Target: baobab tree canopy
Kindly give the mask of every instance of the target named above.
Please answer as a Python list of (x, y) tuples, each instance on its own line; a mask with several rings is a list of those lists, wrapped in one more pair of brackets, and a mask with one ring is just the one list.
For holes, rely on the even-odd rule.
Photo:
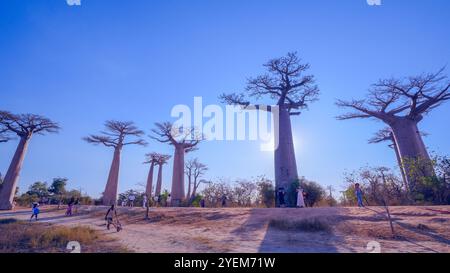
[(318, 100), (319, 90), (315, 83), (315, 79), (313, 75), (304, 74), (311, 66), (307, 63), (302, 63), (296, 52), (292, 53), (288, 53), (287, 56), (271, 60), (263, 65), (268, 71), (266, 74), (249, 79), (244, 93), (222, 94), (220, 97), (225, 103), (247, 107), (253, 104), (246, 99), (246, 95), (252, 98), (259, 99), (263, 97), (268, 97), (276, 101), (276, 105), (284, 107), (289, 111), (291, 115), (297, 115), (301, 113), (297, 110), (307, 109), (310, 103)]
[[(407, 176), (409, 187), (413, 189), (417, 179), (434, 176), (434, 172), (429, 155), (422, 140), (422, 136), (417, 126), (424, 116), (450, 98), (450, 83), (447, 78), (443, 73), (445, 69), (440, 69), (438, 72), (401, 79), (392, 78), (379, 81), (370, 88), (367, 99), (346, 101), (340, 100), (336, 101), (338, 106), (355, 110), (356, 111), (339, 116), (338, 119), (343, 120), (358, 118), (374, 118), (382, 121), (388, 125), (392, 131), (404, 171)], [(412, 177), (412, 170), (410, 166), (405, 165), (421, 165), (414, 167), (421, 169), (421, 174), (419, 178), (414, 170), (414, 177)], [(379, 141), (382, 137), (378, 136)]]
[[(131, 121), (126, 122), (110, 120), (105, 122), (105, 129), (107, 130), (101, 132), (101, 135), (91, 135), (83, 139), (89, 143), (96, 144), (103, 144), (104, 146), (117, 148), (122, 146), (135, 144), (140, 145), (146, 145), (146, 142), (140, 138), (144, 133), (143, 131), (138, 129)], [(124, 141), (127, 136), (133, 136), (138, 137), (138, 139), (127, 142)]]
[(189, 128), (178, 127), (169, 122), (165, 122), (163, 123), (155, 123), (156, 128), (152, 130), (153, 134), (150, 137), (162, 143), (167, 143), (175, 147), (173, 168), (172, 185), (171, 195), (173, 204), (177, 205), (182, 200), (185, 198), (184, 180), (184, 165), (185, 167), (184, 159), (185, 153), (191, 152), (197, 149), (197, 145), (205, 138), (193, 127)]
[(2, 111), (0, 114), (0, 129), (18, 135), (20, 140), (5, 177), (0, 193), (0, 209), (11, 209), (18, 182), (20, 172), (31, 137), (35, 134), (43, 135), (47, 133), (57, 133), (60, 128), (58, 124), (43, 116), (32, 114), (10, 114), (12, 113)]
[(380, 80), (370, 88), (367, 99), (350, 101), (338, 100), (337, 105), (341, 107), (353, 109), (357, 111), (338, 116), (338, 119), (342, 120), (356, 118), (377, 118), (389, 124), (394, 123), (396, 118), (403, 118), (412, 120), (418, 122), (433, 109), (439, 106), (445, 101), (450, 99), (450, 81), (448, 81), (447, 76), (443, 75), (444, 67), (436, 73), (431, 73), (403, 79), (395, 79), (395, 78)]
[(274, 120), (275, 126), (279, 128), (278, 133), (275, 133), (275, 142), (277, 146), (275, 150), (275, 180), (277, 188), (282, 188), (287, 189), (291, 183), (298, 179), (298, 175), (293, 142), (290, 116), (295, 115), (300, 115), (302, 110), (307, 109), (310, 103), (318, 100), (319, 93), (319, 89), (315, 82), (314, 76), (306, 73), (310, 68), (309, 63), (303, 63), (295, 51), (294, 53), (288, 53), (287, 56), (270, 60), (263, 66), (267, 69), (267, 73), (248, 80), (245, 92), (238, 94), (234, 93), (230, 94), (221, 94), (220, 99), (225, 103), (241, 106), (248, 109), (261, 109), (261, 105), (253, 104), (245, 97), (253, 98), (257, 100), (263, 97), (267, 97), (275, 101), (279, 111), (279, 118)]
[(58, 124), (45, 117), (39, 115), (31, 114), (18, 114), (18, 115), (3, 111), (0, 111), (0, 123), (1, 125), (0, 130), (4, 132), (9, 132), (17, 134), (20, 137), (30, 137), (34, 134), (57, 133), (60, 128)]
[[(110, 120), (110, 121), (105, 122), (105, 130), (101, 132), (101, 135), (91, 135), (84, 138), (84, 140), (95, 145), (101, 144), (107, 147), (114, 147), (114, 154), (108, 178), (103, 195), (102, 201), (104, 205), (108, 205), (115, 204), (117, 200), (118, 183), (119, 175), (121, 151), (124, 145), (140, 145), (144, 146), (147, 144), (144, 140), (140, 138), (144, 133), (143, 131), (138, 129), (131, 121), (126, 122)], [(125, 139), (129, 136), (132, 136), (136, 138), (130, 140)]]

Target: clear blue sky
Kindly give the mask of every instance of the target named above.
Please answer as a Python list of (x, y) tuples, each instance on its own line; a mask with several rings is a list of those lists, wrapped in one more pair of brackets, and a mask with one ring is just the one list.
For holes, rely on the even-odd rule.
[[(368, 6), (365, 0), (312, 0), (304, 1), (228, 0), (216, 1), (132, 0), (81, 0), (82, 6), (68, 6), (64, 0), (20, 1), (0, 0), (0, 108), (16, 113), (30, 112), (45, 115), (60, 123), (63, 129), (59, 135), (37, 136), (31, 142), (18, 186), (24, 191), (33, 181), (48, 181), (59, 176), (70, 178), (69, 188), (81, 188), (92, 195), (99, 196), (104, 187), (112, 157), (112, 150), (82, 142), (82, 137), (99, 131), (107, 119), (132, 120), (148, 133), (155, 122), (169, 120), (172, 107), (177, 104), (193, 105), (193, 96), (202, 96), (205, 104), (218, 103), (217, 96), (223, 92), (235, 92), (243, 90), (247, 77), (258, 75), (263, 71), (261, 63), (295, 50), (312, 65), (311, 72), (316, 75), (321, 91), (320, 101), (310, 106), (310, 110), (293, 120), (299, 174), (325, 185), (341, 188), (343, 171), (358, 168), (367, 164), (391, 166), (395, 164), (394, 153), (384, 145), (369, 145), (366, 140), (383, 125), (371, 120), (337, 121), (334, 117), (343, 111), (334, 106), (335, 99), (362, 98), (370, 84), (383, 77), (412, 75), (423, 72), (434, 71), (450, 62), (450, 2), (446, 0), (382, 0), (382, 7)], [(191, 154), (210, 166), (207, 177), (251, 178), (262, 174), (273, 177), (273, 153), (259, 151), (259, 142), (208, 142), (201, 144), (199, 151)], [(123, 153), (120, 178), (120, 192), (145, 182), (148, 166), (142, 164), (146, 152), (155, 151), (172, 153), (171, 147), (151, 141), (148, 147), (126, 147)], [(420, 124), (421, 129), (431, 134), (425, 140), (428, 147), (441, 154), (450, 154), (448, 122), (450, 114), (450, 103), (437, 109)], [(4, 175), (18, 141), (0, 145), (0, 170)], [(172, 164), (165, 167), (164, 179), (165, 187), (169, 188)]]

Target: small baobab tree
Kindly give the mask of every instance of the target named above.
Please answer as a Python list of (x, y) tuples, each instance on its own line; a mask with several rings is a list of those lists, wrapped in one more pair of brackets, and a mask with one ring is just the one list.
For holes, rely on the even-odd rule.
[[(160, 165), (160, 169), (165, 162), (164, 161), (167, 161), (167, 159), (164, 159), (168, 156), (157, 153), (153, 152), (154, 153), (150, 153), (146, 154), (146, 158), (147, 158), (144, 164), (150, 164), (150, 167), (147, 179), (146, 190), (146, 194), (149, 198), (152, 196), (153, 184), (153, 180), (154, 168), (156, 165)], [(161, 166), (160, 161), (161, 162), (163, 162)]]
[(185, 167), (185, 173), (188, 179), (188, 192), (186, 196), (186, 199), (191, 200), (195, 197), (197, 190), (200, 185), (202, 181), (200, 179), (205, 173), (208, 169), (208, 167), (204, 164), (200, 162), (196, 157), (195, 159), (191, 159), (186, 162)]
[[(104, 205), (111, 205), (116, 203), (117, 197), (119, 175), (121, 152), (123, 147), (129, 145), (140, 145), (145, 146), (146, 142), (140, 138), (144, 133), (135, 126), (133, 122), (126, 122), (110, 120), (105, 122), (105, 131), (101, 131), (101, 135), (93, 135), (83, 138), (86, 141), (95, 145), (101, 144), (107, 147), (110, 147), (114, 149), (114, 154), (105, 189), (103, 193), (102, 201)], [(125, 141), (128, 136), (136, 137), (131, 141)]]
[(157, 184), (156, 182), (155, 196), (159, 196), (161, 194), (162, 182), (162, 173), (163, 165), (167, 164), (168, 160), (172, 157), (169, 155), (159, 154), (157, 158), (157, 160), (156, 164), (157, 164), (159, 168), (158, 169)]
[(271, 60), (263, 65), (269, 73), (248, 80), (245, 94), (224, 94), (219, 97), (224, 102), (233, 105), (239, 105), (246, 109), (255, 109), (270, 110), (274, 107), (269, 107), (262, 105), (253, 105), (247, 100), (245, 95), (257, 99), (264, 97), (268, 97), (276, 101), (276, 106), (279, 112), (279, 117), (274, 119), (274, 126), (279, 129), (275, 136), (275, 178), (276, 188), (282, 187), (287, 190), (291, 183), (298, 179), (298, 174), (293, 141), (291, 122), (291, 116), (296, 116), (300, 115), (302, 111), (307, 109), (310, 104), (318, 99), (319, 91), (313, 75), (306, 74), (310, 67), (309, 63), (303, 63), (296, 53), (288, 53), (287, 56)]
[(162, 143), (167, 143), (175, 147), (173, 168), (172, 185), (171, 196), (173, 205), (177, 206), (185, 198), (184, 179), (184, 168), (185, 162), (184, 158), (186, 153), (196, 150), (199, 143), (203, 140), (203, 136), (200, 135), (196, 129), (192, 127), (190, 128), (178, 127), (169, 122), (155, 124), (156, 128), (151, 131), (155, 134), (150, 137)]
[(7, 210), (12, 208), (13, 201), (17, 186), (20, 172), (29, 143), (33, 135), (43, 135), (47, 133), (57, 133), (60, 128), (58, 124), (43, 116), (31, 114), (20, 114), (16, 115), (5, 112), (0, 112), (1, 118), (0, 118), (2, 127), (7, 129), (8, 132), (16, 134), (20, 139), (19, 143), (12, 160), (4, 179), (2, 187), (0, 191), (0, 209), (4, 209)]
[(146, 161), (144, 161), (144, 164), (148, 164), (150, 165), (149, 172), (147, 177), (147, 181), (145, 189), (145, 193), (149, 199), (152, 195), (153, 183), (153, 179), (154, 167), (157, 162), (157, 158), (158, 154), (156, 153), (149, 153), (147, 154), (146, 155)]
[[(437, 73), (424, 74), (417, 76), (404, 79), (395, 79), (395, 78), (380, 80), (369, 89), (369, 93), (366, 99), (348, 101), (338, 100), (336, 104), (340, 107), (353, 109), (355, 111), (336, 117), (341, 120), (359, 118), (373, 118), (381, 121), (388, 125), (392, 131), (400, 158), (402, 162), (401, 166), (408, 182), (408, 187), (410, 191), (414, 191), (414, 186), (419, 179), (434, 177), (435, 175), (431, 160), (422, 138), (422, 136), (418, 128), (418, 123), (433, 109), (437, 107), (450, 98), (450, 83), (447, 78), (443, 73), (444, 69), (440, 69)], [(421, 169), (420, 176), (413, 169)]]

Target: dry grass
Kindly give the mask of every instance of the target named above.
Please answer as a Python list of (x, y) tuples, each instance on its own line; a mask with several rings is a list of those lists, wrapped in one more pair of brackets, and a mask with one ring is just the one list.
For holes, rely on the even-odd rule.
[(24, 221), (18, 221), (14, 219), (2, 219), (0, 222), (0, 252), (49, 252), (53, 253), (60, 252), (70, 252), (66, 248), (68, 242), (73, 241), (79, 242), (82, 248), (81, 252), (124, 252), (127, 250), (122, 248), (112, 240), (108, 240), (102, 236), (96, 231), (88, 227), (81, 226), (77, 227), (54, 226), (50, 224), (36, 223), (31, 223)]
[(295, 220), (281, 219), (271, 219), (269, 222), (269, 227), (274, 228), (281, 230), (295, 231), (310, 232), (331, 232), (331, 227), (329, 223), (325, 220), (320, 218), (312, 218), (310, 219)]

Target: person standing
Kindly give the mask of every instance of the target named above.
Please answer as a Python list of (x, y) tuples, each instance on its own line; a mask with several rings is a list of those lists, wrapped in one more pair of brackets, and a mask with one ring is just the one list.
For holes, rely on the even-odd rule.
[(129, 199), (128, 197), (130, 204), (129, 203), (130, 207), (134, 207), (134, 204), (135, 196), (133, 194), (129, 195)]
[(168, 194), (166, 201), (166, 207), (170, 207), (171, 205), (171, 194)]
[(227, 199), (226, 195), (223, 195), (222, 198), (222, 207), (226, 207), (227, 205)]
[(285, 195), (284, 188), (280, 187), (278, 191), (278, 197), (277, 195), (278, 199), (279, 207), (285, 207)]
[(142, 207), (145, 208), (147, 207), (147, 202), (148, 200), (147, 195), (144, 195), (143, 198), (143, 202)]
[(355, 194), (357, 199), (358, 207), (364, 207), (363, 200), (363, 194), (359, 183), (355, 183), (354, 188), (355, 186)]
[(297, 190), (297, 207), (300, 208), (304, 208), (305, 206), (304, 198), (303, 194), (304, 192), (302, 188), (300, 186)]

